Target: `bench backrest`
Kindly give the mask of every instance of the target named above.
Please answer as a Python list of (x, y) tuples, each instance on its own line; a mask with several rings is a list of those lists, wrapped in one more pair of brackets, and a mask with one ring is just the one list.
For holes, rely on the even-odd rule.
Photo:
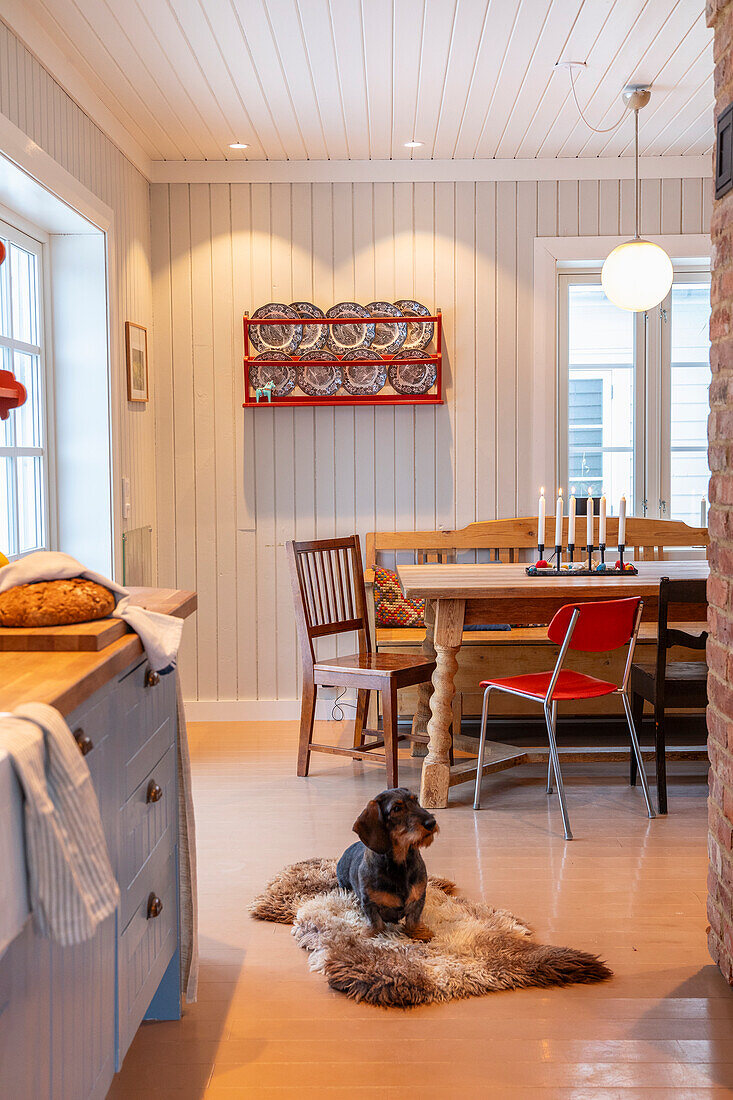
[[(369, 571), (380, 563), (380, 554), (412, 555), (415, 564), (453, 562), (461, 551), (487, 551), (492, 561), (511, 562), (525, 560), (527, 553), (537, 547), (537, 520), (535, 516), (477, 522), (457, 530), (435, 531), (375, 532), (366, 535), (366, 566)], [(626, 523), (626, 559), (649, 560), (665, 560), (670, 549), (689, 548), (708, 548), (708, 528), (691, 527), (680, 521), (635, 517), (628, 517)], [(612, 561), (617, 543), (618, 517), (607, 517), (607, 560)], [(555, 518), (548, 516), (546, 522), (545, 540), (546, 554), (554, 549)], [(585, 538), (585, 516), (576, 519), (576, 537)], [(578, 544), (575, 555), (577, 561), (582, 555), (582, 548)], [(564, 544), (567, 536), (567, 516), (564, 521)]]

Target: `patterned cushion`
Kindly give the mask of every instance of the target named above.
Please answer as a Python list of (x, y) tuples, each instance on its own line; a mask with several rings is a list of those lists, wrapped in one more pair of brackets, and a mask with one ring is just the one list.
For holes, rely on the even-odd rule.
[(425, 601), (405, 598), (396, 573), (390, 570), (377, 567), (375, 571), (374, 590), (376, 625), (382, 627), (425, 627), (424, 617)]

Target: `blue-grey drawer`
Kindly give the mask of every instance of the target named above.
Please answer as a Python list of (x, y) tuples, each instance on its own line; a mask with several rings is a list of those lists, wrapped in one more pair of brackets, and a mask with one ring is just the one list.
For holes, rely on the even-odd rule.
[(154, 684), (148, 684), (149, 664), (144, 661), (120, 682), (120, 710), (114, 715), (119, 728), (122, 758), (121, 763), (123, 780), (120, 795), (120, 807), (125, 803), (152, 768), (174, 742), (176, 723), (176, 686), (174, 673), (163, 676)]
[(118, 877), (121, 894), (121, 928), (125, 928), (140, 901), (139, 891), (145, 888), (145, 866), (159, 844), (165, 846), (171, 852), (175, 843), (176, 803), (176, 750), (172, 745), (162, 758), (140, 783), (120, 811), (120, 851)]
[[(139, 901), (126, 928), (120, 937), (118, 973), (120, 1063), (123, 1058), (176, 949), (177, 931), (176, 849), (169, 851), (160, 846), (154, 852), (140, 877)], [(149, 916), (152, 899), (156, 899), (163, 905), (158, 917)]]

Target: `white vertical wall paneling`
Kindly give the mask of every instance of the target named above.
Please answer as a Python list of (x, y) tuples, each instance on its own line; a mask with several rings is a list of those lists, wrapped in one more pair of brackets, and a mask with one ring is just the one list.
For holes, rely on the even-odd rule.
[(217, 691), (219, 697), (235, 698), (237, 689), (237, 631), (238, 577), (236, 563), (237, 527), (233, 520), (236, 515), (236, 449), (235, 436), (241, 429), (241, 411), (237, 406), (235, 380), (240, 376), (234, 351), (233, 328), (234, 308), (232, 266), (232, 247), (231, 192), (229, 187), (211, 188), (211, 231), (213, 363), (231, 363), (231, 372), (213, 370), (215, 441), (216, 577), (217, 629), (218, 642)]
[[(254, 418), (255, 461), (254, 465), (256, 520), (255, 540), (257, 571), (257, 586), (252, 598), (257, 612), (254, 626), (257, 642), (257, 688), (259, 697), (277, 698), (277, 650), (275, 528), (275, 473), (274, 466), (275, 436), (274, 409), (256, 410)], [(274, 233), (283, 231), (283, 225), (277, 222), (278, 211), (273, 212), (271, 186), (264, 184), (252, 186), (252, 242), (251, 247), (253, 300), (258, 304), (271, 300), (273, 280), (272, 259)], [(285, 436), (292, 424), (286, 424), (284, 431)]]
[(193, 348), (193, 408), (195, 500), (196, 586), (200, 604), (198, 615), (199, 677), (199, 697), (207, 699), (217, 698), (217, 640), (218, 636), (217, 557), (208, 551), (208, 547), (217, 544), (216, 503), (217, 472), (216, 467), (217, 428), (214, 403), (212, 238), (210, 195), (211, 190), (208, 184), (191, 184), (190, 189), (191, 270), (191, 292)]
[[(176, 583), (179, 587), (194, 589), (197, 581), (195, 450), (193, 358), (193, 328), (191, 272), (191, 235), (189, 193), (189, 185), (171, 185), (170, 192), (171, 253), (171, 307), (173, 378), (173, 409), (175, 421), (174, 480), (176, 523)], [(183, 689), (188, 698), (192, 692), (198, 693), (197, 637), (199, 616), (197, 615), (195, 629), (184, 632), (180, 662)]]
[[(533, 505), (536, 489), (522, 473), (528, 430), (523, 417), (532, 365), (532, 248), (535, 235), (633, 232), (633, 181), (511, 183), (218, 185), (190, 190), (185, 186), (153, 186), (153, 256), (159, 398), (158, 481), (161, 583), (209, 585), (199, 628), (211, 653), (200, 643), (198, 668), (192, 641), (183, 655), (187, 697), (210, 698), (213, 683), (220, 699), (294, 699), (299, 688), (298, 659), (283, 546), (285, 540), (393, 527), (430, 528), (520, 512)], [(241, 409), (241, 313), (271, 300), (310, 299), (324, 308), (340, 300), (394, 299), (404, 295), (444, 309), (446, 405), (437, 408)], [(708, 219), (708, 193), (700, 181), (644, 181), (644, 231), (703, 231)], [(213, 408), (207, 413), (198, 407), (200, 387)], [(213, 345), (213, 377), (204, 350)], [(175, 548), (166, 536), (175, 522)], [(211, 485), (202, 471), (214, 470)]]
[[(440, 407), (426, 406), (415, 408), (415, 433), (416, 445), (415, 468), (415, 524), (417, 530), (433, 530), (436, 525), (435, 472), (436, 468), (436, 442), (438, 427), (438, 417), (443, 411)], [(414, 208), (414, 296), (430, 309), (442, 308), (436, 297), (435, 278), (435, 255), (436, 241), (434, 229), (435, 203), (435, 188), (433, 183), (418, 182), (414, 186), (413, 196)]]
[[(251, 188), (228, 188), (231, 205), (232, 229), (232, 280), (234, 361), (231, 366), (235, 379), (235, 453), (236, 469), (235, 480), (237, 528), (236, 562), (237, 580), (237, 697), (243, 699), (257, 699), (257, 642), (255, 618), (253, 610), (257, 585), (255, 522), (256, 508), (255, 429), (255, 410), (241, 408), (244, 397), (242, 357), (243, 353), (242, 313), (246, 309), (252, 312), (252, 259)], [(217, 373), (222, 368), (217, 360)]]
[(443, 309), (443, 372), (445, 406), (437, 406), (435, 464), (435, 508), (437, 524), (449, 528), (455, 525), (455, 409), (458, 364), (456, 360), (455, 302), (455, 184), (435, 187), (435, 297), (433, 306)]
[[(397, 529), (409, 530), (415, 528), (415, 419), (413, 406), (395, 406), (394, 415), (395, 478), (395, 524)], [(395, 184), (393, 191), (394, 197), (393, 217), (394, 221), (394, 300), (410, 296), (414, 285), (413, 185), (409, 183)], [(381, 293), (376, 286), (375, 296), (381, 299)], [(434, 308), (431, 302), (428, 308)]]
[[(514, 463), (516, 471), (516, 514), (531, 514), (537, 487), (530, 484), (523, 472), (526, 462), (526, 457), (531, 451), (531, 435), (532, 427), (525, 412), (532, 387), (532, 327), (528, 320), (532, 317), (534, 239), (537, 234), (537, 183), (529, 181), (522, 181), (517, 184), (517, 244), (516, 259), (517, 267), (516, 290), (516, 439), (514, 455)], [(589, 196), (589, 204), (592, 211), (595, 197), (592, 192)]]
[(155, 477), (157, 509), (152, 519), (155, 575), (166, 577), (167, 586), (175, 586), (177, 571), (176, 507), (176, 472), (174, 463), (176, 418), (173, 405), (174, 397), (172, 319), (173, 298), (171, 245), (174, 238), (171, 225), (170, 188), (161, 186), (151, 197), (152, 261), (156, 273), (152, 286), (153, 312), (156, 324), (148, 336), (149, 356), (156, 365), (155, 440)]
[[(114, 426), (120, 450), (120, 473), (131, 478), (131, 514), (121, 529), (156, 523), (155, 436), (155, 369), (152, 338), (152, 292), (150, 270), (150, 199), (147, 181), (87, 117), (4, 24), (0, 22), (0, 111), (114, 211), (116, 314), (119, 329), (111, 335), (119, 361), (119, 420)], [(148, 328), (151, 365), (151, 402), (146, 405), (128, 405), (126, 390), (124, 334), (124, 320), (131, 320)]]
[[(354, 463), (355, 519), (356, 530), (360, 532), (374, 530), (377, 519), (375, 496), (375, 407), (363, 407), (354, 417), (354, 454), (359, 456), (359, 461)], [(373, 245), (374, 219), (373, 185), (368, 183), (354, 184), (353, 197), (355, 215), (353, 227), (354, 239), (354, 294), (356, 301), (366, 304), (374, 299), (374, 249)]]
[[(282, 410), (285, 414), (281, 431), (279, 424), (274, 443), (274, 484), (273, 505), (275, 524), (273, 555), (275, 559), (276, 579), (276, 645), (277, 697), (293, 697), (296, 685), (296, 641), (285, 548), (286, 540), (293, 537), (295, 526), (295, 483), (294, 416), (299, 410)], [(293, 225), (291, 188), (285, 184), (272, 187), (272, 275), (276, 300), (288, 303), (294, 300), (299, 290), (293, 285), (292, 248), (291, 242)], [(275, 412), (267, 412), (274, 422)]]
[(497, 266), (495, 261), (496, 247), (496, 183), (481, 182), (476, 184), (475, 269), (474, 297), (471, 304), (475, 318), (475, 346), (476, 362), (475, 385), (475, 510), (477, 519), (496, 515), (496, 488), (497, 470), (495, 445), (496, 425), (497, 364), (495, 339), (496, 327), (496, 290)]
[(516, 373), (515, 369), (517, 346), (517, 278), (516, 271), (517, 249), (516, 217), (517, 213), (517, 184), (512, 182), (497, 183), (496, 264), (497, 268), (496, 335), (497, 375), (496, 422), (497, 488), (497, 514), (501, 516), (515, 515), (517, 474), (516, 467)]
[[(398, 297), (395, 281), (394, 220), (393, 189), (391, 185), (375, 184), (373, 190), (373, 283), (367, 300), (384, 299), (392, 301)], [(390, 406), (375, 407), (375, 508), (378, 528), (395, 524), (398, 473), (396, 469), (395, 438), (395, 408)]]
[(454, 387), (455, 417), (455, 524), (462, 527), (474, 521), (476, 514), (476, 389), (477, 373), (476, 366), (475, 287), (476, 273), (474, 261), (476, 250), (476, 184), (463, 182), (455, 184), (455, 278), (452, 326), (455, 330), (455, 362), (460, 364), (460, 384)]

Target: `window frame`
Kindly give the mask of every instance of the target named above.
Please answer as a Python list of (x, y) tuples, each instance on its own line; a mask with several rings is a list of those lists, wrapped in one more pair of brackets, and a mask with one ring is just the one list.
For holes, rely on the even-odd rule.
[[(632, 446), (634, 472), (632, 514), (668, 519), (671, 496), (671, 309), (672, 288), (669, 293), (659, 305), (648, 311), (634, 314), (634, 432)], [(556, 464), (559, 485), (568, 485), (569, 424), (568, 419), (569, 373), (567, 368), (569, 355), (568, 307), (570, 286), (579, 283), (600, 285), (602, 263), (557, 265), (556, 324), (557, 342), (556, 433)], [(704, 282), (710, 280), (710, 265), (698, 260), (673, 260), (675, 282)]]
[[(0, 346), (39, 356), (42, 396), (40, 410), (43, 446), (38, 448), (0, 446), (0, 457), (19, 457), (40, 455), (42, 462), (44, 491), (43, 496), (43, 519), (45, 530), (45, 549), (55, 549), (57, 545), (57, 506), (53, 398), (54, 392), (51, 317), (51, 296), (49, 262), (49, 237), (44, 231), (21, 218), (16, 218), (5, 207), (0, 207), (0, 237), (35, 255), (39, 270), (38, 289), (39, 345), (30, 345), (15, 338), (0, 336)], [(16, 543), (18, 522), (17, 500), (15, 506)], [(16, 560), (25, 554), (8, 554), (10, 560)]]

